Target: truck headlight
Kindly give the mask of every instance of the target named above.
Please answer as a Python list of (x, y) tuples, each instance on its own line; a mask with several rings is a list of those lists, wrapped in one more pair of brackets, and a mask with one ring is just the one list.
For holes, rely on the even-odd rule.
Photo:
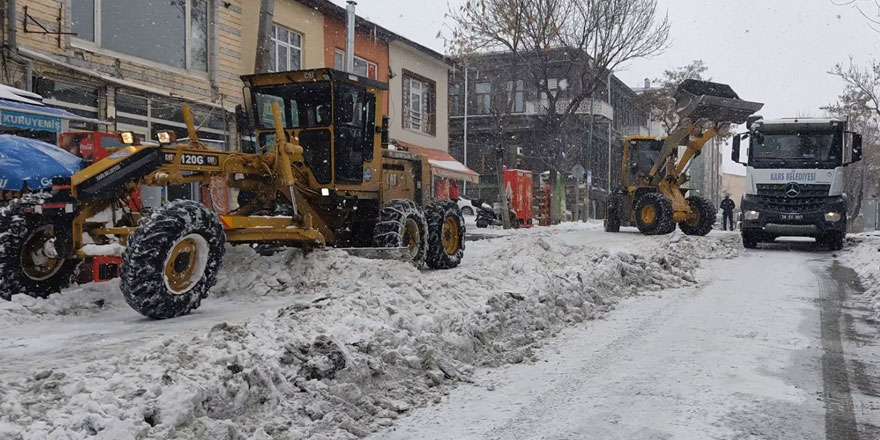
[(744, 219), (747, 220), (758, 220), (758, 219), (760, 215), (758, 211), (753, 210), (749, 210), (744, 212)]
[(841, 220), (841, 214), (836, 212), (827, 212), (829, 213), (825, 213), (824, 217), (827, 222), (837, 222)]

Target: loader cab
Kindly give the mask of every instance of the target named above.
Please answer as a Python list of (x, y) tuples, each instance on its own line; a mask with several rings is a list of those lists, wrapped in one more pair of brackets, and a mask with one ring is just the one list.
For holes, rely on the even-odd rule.
[(381, 97), (388, 87), (383, 83), (332, 69), (309, 70), (243, 76), (257, 140), (257, 148), (262, 152), (270, 152), (276, 144), (272, 104), (277, 103), (281, 109), (285, 132), (289, 138), (302, 146), (306, 166), (318, 186), (362, 185), (370, 181), (375, 167), (373, 163), (381, 154), (381, 133), (375, 129), (381, 122), (381, 113), (376, 109), (377, 96)]
[[(663, 146), (663, 139), (647, 137), (629, 137), (624, 140), (624, 157), (622, 174), (624, 187), (638, 187), (647, 176), (658, 159)], [(661, 174), (665, 173), (665, 170), (660, 170)]]

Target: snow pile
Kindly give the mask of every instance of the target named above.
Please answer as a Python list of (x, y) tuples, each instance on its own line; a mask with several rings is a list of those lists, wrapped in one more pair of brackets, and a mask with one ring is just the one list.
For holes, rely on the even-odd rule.
[(861, 279), (863, 285), (866, 289), (865, 294), (880, 320), (880, 258), (880, 233), (849, 235), (847, 239), (847, 251), (842, 254), (841, 258), (845, 265), (855, 270)]
[(113, 358), (56, 371), (34, 371), (16, 381), (0, 383), (0, 438), (173, 438), (182, 439), (357, 438), (388, 424), (410, 408), (436, 401), (456, 382), (468, 381), (473, 368), (534, 360), (533, 350), (564, 327), (600, 316), (624, 296), (694, 284), (698, 258), (736, 256), (741, 243), (726, 236), (694, 238), (676, 235), (661, 239), (645, 253), (612, 253), (605, 249), (569, 244), (553, 237), (520, 235), (495, 239), (494, 250), (456, 270), (421, 272), (402, 262), (363, 260), (332, 250), (307, 255), (288, 250), (272, 257), (260, 257), (248, 247), (229, 248), (224, 272), (213, 294), (218, 296), (291, 295), (307, 299), (241, 324), (217, 323), (206, 335), (186, 340), (171, 338), (146, 345)]

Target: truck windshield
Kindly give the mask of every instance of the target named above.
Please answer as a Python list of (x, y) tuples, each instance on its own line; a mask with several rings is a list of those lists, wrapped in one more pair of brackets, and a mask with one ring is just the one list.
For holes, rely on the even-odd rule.
[(256, 119), (258, 129), (273, 129), (272, 103), (278, 103), (282, 111), (285, 127), (290, 129), (329, 126), (331, 122), (331, 90), (329, 82), (312, 82), (301, 84), (288, 84), (255, 88), (253, 93)]
[(841, 165), (842, 138), (840, 134), (828, 131), (802, 131), (770, 132), (762, 131), (751, 137), (751, 149), (750, 153), (751, 165), (761, 168), (774, 167), (789, 167), (804, 166), (835, 167)]

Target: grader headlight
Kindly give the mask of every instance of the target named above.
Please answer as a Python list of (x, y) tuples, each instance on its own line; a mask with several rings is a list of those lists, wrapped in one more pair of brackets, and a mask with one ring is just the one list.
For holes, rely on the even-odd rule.
[(121, 142), (125, 145), (134, 145), (136, 141), (136, 136), (134, 132), (126, 131), (127, 132), (123, 132), (119, 133), (119, 138)]
[(156, 134), (158, 142), (162, 146), (169, 145), (177, 140), (176, 134), (172, 131), (161, 131)]

